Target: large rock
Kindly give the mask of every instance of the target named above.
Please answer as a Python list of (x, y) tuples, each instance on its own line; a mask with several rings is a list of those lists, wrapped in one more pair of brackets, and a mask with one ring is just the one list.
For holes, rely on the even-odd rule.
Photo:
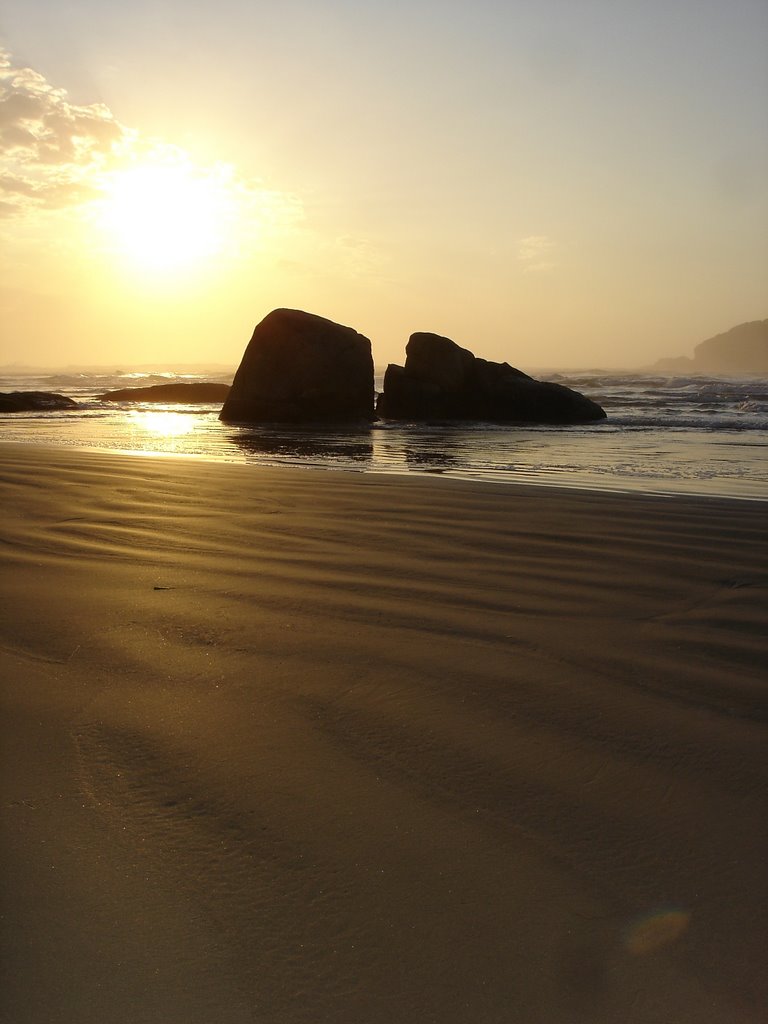
[(74, 400), (61, 394), (35, 391), (21, 392), (17, 391), (8, 393), (0, 393), (0, 412), (57, 411), (67, 409), (78, 408), (78, 403)]
[(370, 341), (352, 329), (318, 316), (297, 310), (277, 309), (266, 316), (256, 327), (247, 347), (220, 415), (221, 420), (229, 422), (330, 423), (369, 422), (374, 418), (374, 378)]
[(384, 389), (378, 400), (377, 411), (382, 418), (416, 420), (464, 420), (563, 424), (587, 422), (603, 419), (606, 415), (601, 407), (581, 394), (561, 385), (539, 381), (505, 363), (497, 363), (478, 358), (449, 339), (428, 333), (417, 333), (412, 335), (407, 345), (405, 366), (389, 365), (384, 378)]
[(190, 383), (173, 383), (115, 390), (106, 392), (97, 396), (101, 401), (120, 402), (210, 404), (223, 403), (229, 394), (230, 386), (222, 383), (194, 382)]

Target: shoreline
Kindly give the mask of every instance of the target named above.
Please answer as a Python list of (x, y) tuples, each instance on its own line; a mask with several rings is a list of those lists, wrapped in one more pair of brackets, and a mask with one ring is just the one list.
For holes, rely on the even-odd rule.
[(369, 1024), (527, 1020), (545, 1022), (758, 1022), (768, 1005), (762, 962), (765, 945), (765, 681), (768, 543), (764, 512), (753, 500), (608, 492), (550, 485), (473, 482), (453, 478), (307, 470), (75, 450), (0, 443), (3, 726), (2, 1020), (16, 1024), (144, 1021)]
[[(258, 461), (242, 454), (237, 458), (227, 455), (172, 450), (110, 447), (97, 445), (20, 441), (12, 439), (0, 439), (0, 445), (97, 455), (169, 460), (187, 460), (222, 466), (236, 466), (249, 471), (311, 471), (380, 477), (388, 480), (401, 479), (417, 482), (436, 479), (473, 486), (501, 487), (506, 491), (517, 488), (540, 488), (566, 492), (592, 492), (609, 496), (636, 498), (641, 497), (744, 502), (768, 502), (768, 484), (760, 486), (766, 493), (717, 492), (710, 490), (685, 489), (689, 486), (682, 480), (666, 481), (661, 476), (654, 489), (631, 477), (612, 477), (613, 484), (602, 486), (589, 478), (581, 482), (562, 483), (560, 475), (545, 467), (540, 468), (535, 479), (525, 476), (525, 470), (512, 479), (503, 470), (498, 472), (435, 468), (406, 468), (388, 469), (376, 464), (371, 468), (348, 465), (314, 463), (304, 457), (295, 461)], [(751, 486), (740, 481), (740, 486)], [(169, 415), (185, 415), (173, 412)]]

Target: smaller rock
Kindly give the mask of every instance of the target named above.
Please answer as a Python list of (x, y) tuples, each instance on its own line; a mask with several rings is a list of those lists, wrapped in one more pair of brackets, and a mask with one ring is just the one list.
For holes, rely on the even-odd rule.
[(97, 396), (102, 401), (123, 402), (205, 404), (223, 403), (229, 394), (230, 385), (219, 383), (195, 382), (193, 383), (173, 383), (142, 387), (120, 389), (106, 392)]
[(558, 384), (538, 381), (506, 363), (495, 363), (475, 356), (449, 339), (428, 333), (413, 334), (406, 347), (405, 366), (389, 365), (385, 374), (383, 392), (378, 398), (377, 411), (382, 418), (417, 420), (443, 420), (564, 424), (589, 422), (605, 418), (605, 412), (599, 405), (578, 392)]
[(8, 413), (38, 411), (53, 411), (76, 408), (79, 404), (74, 400), (61, 394), (35, 391), (23, 392), (16, 391), (8, 393), (0, 393), (0, 412)]

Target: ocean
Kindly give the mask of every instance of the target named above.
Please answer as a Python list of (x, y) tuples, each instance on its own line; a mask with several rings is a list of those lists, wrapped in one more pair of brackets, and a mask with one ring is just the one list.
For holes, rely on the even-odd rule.
[(308, 430), (224, 424), (218, 420), (219, 406), (102, 403), (95, 396), (108, 390), (182, 381), (231, 382), (233, 372), (211, 374), (135, 371), (107, 373), (0, 373), (0, 391), (46, 390), (67, 395), (80, 403), (77, 409), (55, 412), (0, 414), (0, 440), (158, 456), (178, 456), (255, 465), (287, 465), (358, 472), (401, 474), (436, 474), (470, 480), (562, 486), (604, 490), (768, 500), (768, 380), (654, 376), (650, 374), (575, 371), (539, 375), (576, 389), (600, 403), (609, 415), (607, 421), (575, 426), (374, 423), (365, 429)]

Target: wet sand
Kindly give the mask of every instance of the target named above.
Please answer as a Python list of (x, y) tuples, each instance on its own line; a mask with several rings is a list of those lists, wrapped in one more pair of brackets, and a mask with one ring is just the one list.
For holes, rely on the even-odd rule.
[(768, 583), (765, 503), (641, 496), (217, 464), (2, 444), (0, 448), (0, 677), (3, 681), (0, 1018), (9, 1024), (295, 1024), (487, 1024), (757, 1022), (766, 1019), (766, 690)]

